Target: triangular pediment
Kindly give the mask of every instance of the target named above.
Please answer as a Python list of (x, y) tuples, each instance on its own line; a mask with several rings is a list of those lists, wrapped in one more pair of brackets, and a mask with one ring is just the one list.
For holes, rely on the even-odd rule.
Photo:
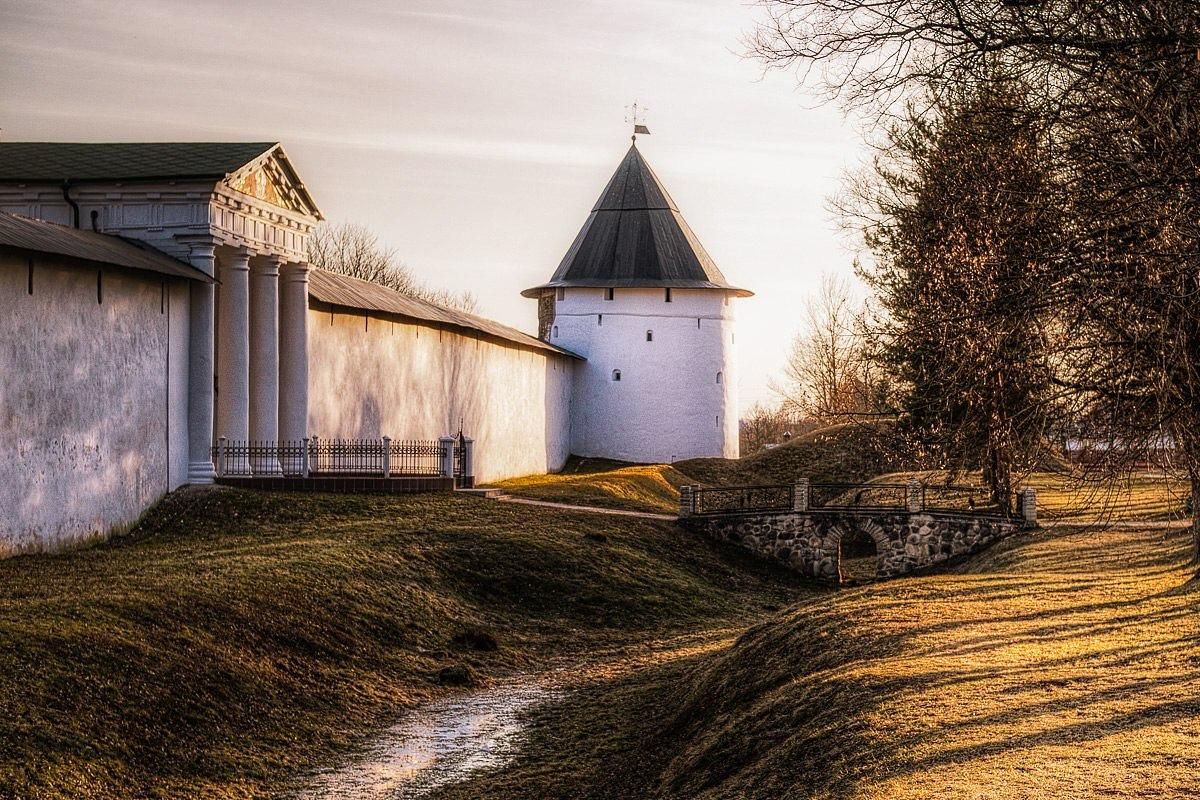
[(278, 145), (271, 150), (230, 175), (224, 182), (225, 186), (235, 191), (288, 211), (318, 219), (322, 217), (306, 188), (295, 172), (282, 148)]

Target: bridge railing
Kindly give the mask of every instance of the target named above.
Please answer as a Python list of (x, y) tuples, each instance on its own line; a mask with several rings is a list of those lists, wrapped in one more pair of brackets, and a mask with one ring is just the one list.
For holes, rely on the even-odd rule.
[[(802, 477), (794, 484), (717, 487), (683, 486), (680, 490), (680, 516), (729, 514), (763, 512), (884, 511), (966, 513), (979, 516), (1012, 517), (1012, 513), (995, 505), (985, 487), (926, 484), (916, 480), (905, 483), (854, 484), (842, 483), (812, 483)], [(1016, 516), (1036, 527), (1036, 491), (1027, 487), (1018, 492)]]
[(731, 513), (762, 511), (783, 511), (794, 510), (795, 485), (762, 485), (755, 486), (712, 488), (702, 487), (683, 487), (690, 489), (690, 514)]
[(865, 510), (904, 510), (909, 507), (910, 497), (910, 486), (906, 484), (856, 484), (823, 483), (809, 485), (808, 509), (813, 510), (825, 509), (832, 510), (860, 509)]

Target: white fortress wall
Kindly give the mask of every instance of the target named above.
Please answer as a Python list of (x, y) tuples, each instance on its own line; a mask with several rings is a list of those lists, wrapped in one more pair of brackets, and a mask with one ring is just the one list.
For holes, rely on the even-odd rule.
[(461, 419), (464, 432), (475, 440), (475, 476), (479, 482), (560, 470), (570, 453), (571, 377), (578, 360), (459, 331), (375, 315), (314, 307), (309, 309), (309, 435), (333, 438), (369, 438), (387, 435), (395, 439), (431, 439), (458, 432)]
[(187, 414), (188, 286), (185, 280), (104, 268), (98, 303), (97, 267), (45, 255), (33, 259), (33, 294), (29, 293), (28, 257), (0, 252), (0, 294), (5, 312), (0, 318), (0, 509), (0, 557), (26, 552), (49, 551), (101, 535), (132, 522), (167, 491), (183, 482), (187, 468)]
[[(609, 301), (603, 288), (569, 288), (556, 306), (549, 342), (585, 356), (588, 362), (576, 366), (573, 452), (579, 455), (640, 462), (670, 462), (697, 457), (738, 457), (738, 423), (733, 292), (718, 290), (672, 288), (670, 302), (665, 301), (665, 288), (615, 288)], [(620, 381), (614, 380), (614, 370), (620, 370)]]

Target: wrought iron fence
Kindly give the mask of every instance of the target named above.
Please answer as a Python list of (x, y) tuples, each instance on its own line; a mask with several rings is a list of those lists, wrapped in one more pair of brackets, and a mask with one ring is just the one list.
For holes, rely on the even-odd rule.
[(933, 511), (967, 511), (984, 514), (995, 514), (1000, 515), (1006, 513), (993, 500), (987, 486), (923, 485), (922, 508)]
[(856, 484), (822, 483), (809, 485), (808, 509), (906, 509), (908, 505), (908, 496), (909, 486), (905, 484)]
[(313, 437), (305, 440), (285, 441), (246, 441), (221, 439), (211, 452), (218, 477), (286, 476), (303, 477), (313, 475), (336, 476), (370, 476), (397, 477), (450, 475), (450, 450), (453, 446), (452, 440), (393, 440), (387, 437), (376, 439), (324, 439)]
[(443, 463), (446, 455), (446, 448), (437, 440), (414, 440), (410, 441), (392, 441), (390, 448), (390, 471), (392, 475), (411, 476), (433, 476), (442, 474)]
[(697, 487), (692, 490), (693, 512), (699, 514), (783, 510), (793, 509), (795, 487), (791, 485), (765, 485), (759, 486), (720, 488), (707, 488)]

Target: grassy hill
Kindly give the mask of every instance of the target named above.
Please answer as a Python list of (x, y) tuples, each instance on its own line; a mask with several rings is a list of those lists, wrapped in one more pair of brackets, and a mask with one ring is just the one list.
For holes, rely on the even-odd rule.
[[(726, 650), (580, 692), (570, 703), (539, 712), (525, 754), (514, 767), (486, 778), (487, 797), (509, 800), (519, 797), (601, 799), (633, 797), (678, 800), (806, 798), (1012, 798), (1170, 798), (1193, 796), (1200, 771), (1200, 588), (1188, 560), (1188, 534), (1157, 530), (1035, 535), (1010, 541), (952, 572), (877, 584), (805, 600), (750, 630)], [(444, 800), (481, 797), (482, 779), (436, 795)]]
[(691, 482), (689, 477), (666, 465), (635, 465), (600, 459), (584, 459), (573, 457), (561, 473), (546, 475), (537, 475), (507, 480), (492, 485), (508, 494), (530, 499), (579, 505), (663, 513), (677, 513), (679, 508), (679, 486)]
[(854, 483), (865, 481), (883, 473), (913, 466), (914, 458), (910, 445), (895, 432), (895, 425), (890, 420), (870, 423), (848, 423), (829, 426), (798, 436), (788, 443), (735, 460), (708, 458), (676, 462), (673, 467), (696, 482), (708, 485), (780, 484), (793, 482), (800, 477), (809, 477), (813, 482)]
[(360, 736), (379, 727), (406, 706), (452, 689), (439, 685), (468, 676), (481, 680), (668, 634), (745, 625), (808, 590), (781, 569), (654, 521), (547, 510), (448, 495), (397, 498), (255, 493), (217, 489), (182, 491), (163, 500), (128, 536), (93, 548), (55, 556), (23, 557), (0, 562), (0, 798), (264, 797), (298, 771), (329, 760)]

